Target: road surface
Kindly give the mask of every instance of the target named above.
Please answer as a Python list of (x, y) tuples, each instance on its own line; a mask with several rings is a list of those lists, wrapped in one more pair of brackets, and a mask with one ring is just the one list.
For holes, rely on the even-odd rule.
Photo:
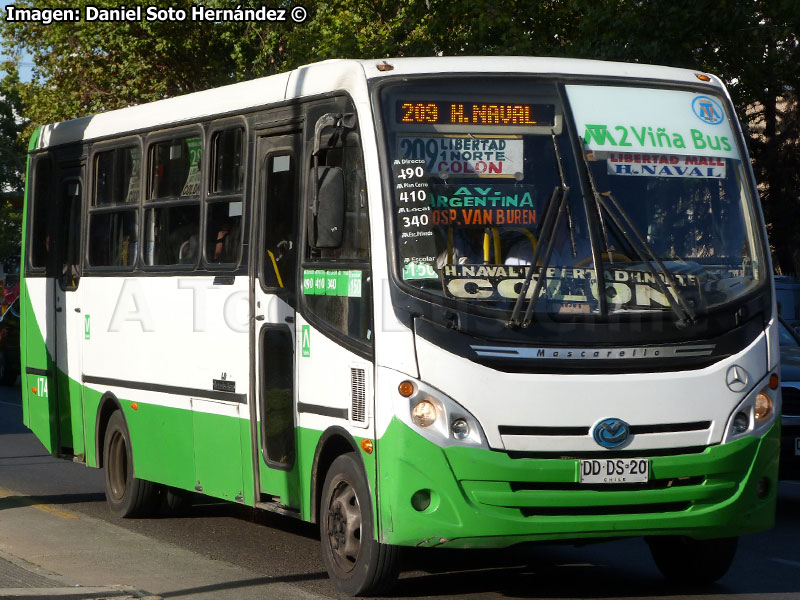
[[(0, 598), (13, 585), (3, 580), (3, 564), (10, 582), (16, 573), (28, 573), (32, 582), (44, 580), (66, 585), (103, 586), (131, 599), (149, 593), (161, 598), (226, 599), (270, 598), (305, 599), (338, 597), (321, 564), (317, 526), (245, 507), (201, 498), (180, 516), (127, 520), (114, 519), (104, 502), (102, 472), (50, 456), (21, 422), (20, 389), (0, 387)], [(668, 586), (658, 573), (642, 540), (621, 540), (582, 547), (544, 546), (501, 552), (471, 552), (430, 549), (406, 552), (402, 576), (394, 591), (397, 598), (474, 599), (525, 598), (639, 598), (664, 597), (729, 599), (761, 598), (800, 599), (800, 483), (783, 482), (779, 487), (778, 526), (772, 531), (743, 538), (732, 570), (717, 584), (707, 589), (680, 589)]]

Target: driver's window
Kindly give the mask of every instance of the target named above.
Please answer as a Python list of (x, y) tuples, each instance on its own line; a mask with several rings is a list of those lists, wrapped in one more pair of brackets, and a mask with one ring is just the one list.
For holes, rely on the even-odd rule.
[(264, 284), (268, 287), (285, 289), (293, 295), (296, 290), (296, 275), (295, 271), (296, 255), (296, 207), (297, 173), (295, 157), (290, 151), (281, 151), (265, 157), (266, 187), (266, 199), (264, 215), (264, 249), (265, 253), (263, 278)]

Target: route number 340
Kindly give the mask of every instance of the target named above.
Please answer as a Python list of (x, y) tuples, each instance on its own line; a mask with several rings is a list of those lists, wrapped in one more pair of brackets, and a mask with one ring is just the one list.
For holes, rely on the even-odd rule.
[(424, 215), (406, 216), (402, 217), (403, 221), (403, 228), (414, 227), (427, 226), (429, 222), (428, 215), (422, 214)]

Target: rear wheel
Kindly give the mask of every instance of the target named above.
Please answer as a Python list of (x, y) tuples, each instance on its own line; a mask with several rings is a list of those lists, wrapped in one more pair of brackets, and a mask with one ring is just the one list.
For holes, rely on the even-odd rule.
[(381, 594), (389, 589), (397, 576), (399, 548), (379, 543), (375, 538), (372, 506), (365, 476), (355, 454), (347, 453), (335, 459), (326, 476), (322, 497), (320, 519), (320, 528), (323, 562), (337, 590), (352, 596)]
[(188, 510), (192, 503), (193, 493), (173, 487), (165, 486), (162, 493), (161, 512), (167, 515), (178, 515), (182, 514)]
[(160, 499), (159, 486), (155, 483), (139, 479), (134, 476), (131, 444), (128, 429), (121, 411), (117, 410), (110, 417), (105, 434), (103, 456), (105, 491), (107, 502), (111, 513), (118, 517), (127, 517), (148, 516), (154, 511)]
[(734, 560), (738, 542), (737, 537), (702, 540), (681, 536), (672, 537), (668, 536), (662, 537), (658, 536), (647, 539), (655, 563), (665, 577), (677, 583), (699, 585), (713, 583), (725, 575)]

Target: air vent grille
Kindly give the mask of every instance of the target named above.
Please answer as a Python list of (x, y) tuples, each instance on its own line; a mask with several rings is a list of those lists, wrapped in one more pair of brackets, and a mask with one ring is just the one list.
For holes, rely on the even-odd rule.
[(351, 367), (351, 392), (352, 396), (351, 417), (351, 421), (362, 423), (366, 422), (366, 387), (365, 370), (361, 368), (355, 368)]

